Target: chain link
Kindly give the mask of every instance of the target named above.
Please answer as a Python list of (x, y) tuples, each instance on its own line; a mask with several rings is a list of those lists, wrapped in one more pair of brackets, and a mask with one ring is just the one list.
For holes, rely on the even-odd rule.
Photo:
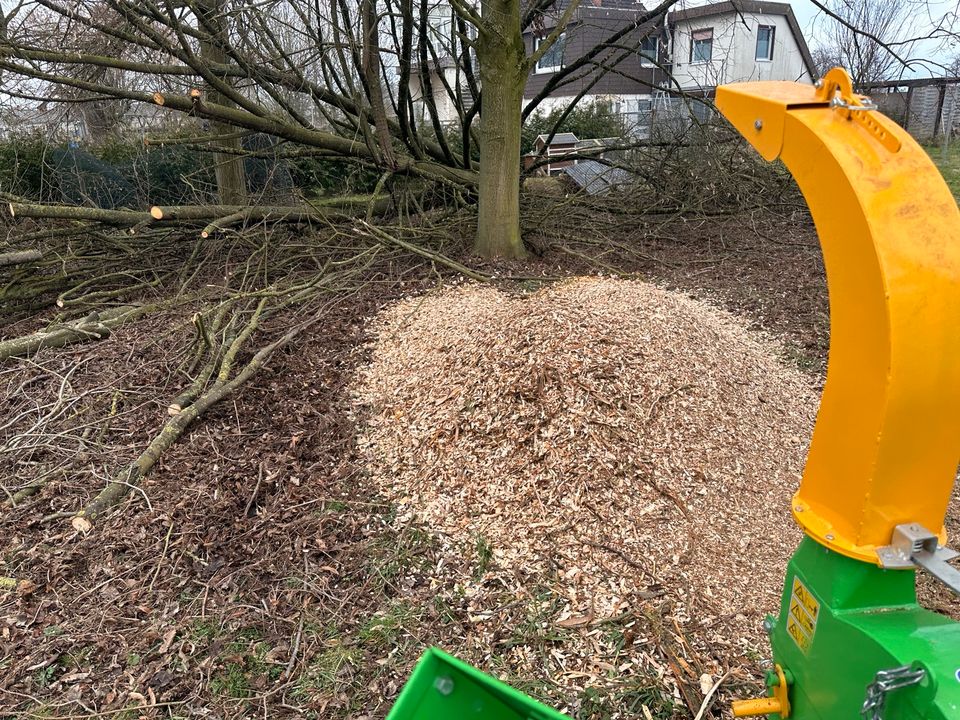
[(861, 709), (861, 716), (866, 720), (884, 720), (884, 709), (888, 693), (903, 688), (918, 684), (925, 678), (925, 670), (921, 668), (915, 668), (909, 664), (901, 667), (878, 671), (873, 682), (867, 686), (865, 699)]

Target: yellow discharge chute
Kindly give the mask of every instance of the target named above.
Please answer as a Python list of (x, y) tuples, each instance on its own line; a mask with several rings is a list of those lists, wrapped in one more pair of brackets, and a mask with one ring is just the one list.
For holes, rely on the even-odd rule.
[(839, 553), (875, 564), (878, 548), (889, 544), (896, 525), (916, 522), (944, 538), (943, 522), (960, 455), (960, 214), (953, 196), (925, 151), (899, 126), (873, 110), (869, 102), (852, 92), (849, 76), (842, 70), (831, 70), (818, 87), (788, 82), (751, 83), (717, 88), (717, 104), (723, 113), (768, 161), (780, 156), (796, 179), (810, 207), (823, 250), (830, 299), (831, 341), (827, 378), (802, 483), (793, 501), (793, 516), (809, 535)]

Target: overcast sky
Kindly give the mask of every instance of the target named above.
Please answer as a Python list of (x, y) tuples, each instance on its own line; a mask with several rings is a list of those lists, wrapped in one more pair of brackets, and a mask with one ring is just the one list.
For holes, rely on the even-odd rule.
[[(944, 17), (949, 21), (960, 15), (960, 3), (956, 0), (909, 0), (914, 7), (914, 31), (917, 36), (929, 33)], [(811, 49), (817, 46), (823, 36), (823, 30), (826, 24), (836, 22), (825, 15), (809, 0), (784, 0), (792, 6), (800, 26)], [(922, 41), (917, 44), (913, 52), (914, 58), (927, 58), (937, 63), (948, 64), (951, 59), (960, 52), (960, 47), (948, 43), (941, 39), (936, 41)], [(904, 73), (904, 77), (919, 77), (935, 75), (943, 75), (943, 69), (933, 64), (919, 67)], [(685, 4), (692, 6), (706, 4), (717, 0), (686, 0)], [(956, 29), (960, 31), (960, 25)]]

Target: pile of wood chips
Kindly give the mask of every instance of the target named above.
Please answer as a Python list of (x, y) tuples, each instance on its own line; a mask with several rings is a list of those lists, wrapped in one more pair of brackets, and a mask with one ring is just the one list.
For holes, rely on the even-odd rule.
[(372, 476), (387, 497), (440, 533), (453, 554), (486, 542), (494, 555), (484, 578), (463, 577), (464, 586), (498, 582), (522, 592), (543, 583), (569, 600), (555, 621), (562, 627), (594, 626), (656, 597), (670, 598), (672, 617), (727, 647), (766, 649), (759, 622), (765, 613), (778, 611), (786, 561), (801, 537), (790, 517), (789, 499), (797, 486), (818, 402), (810, 380), (778, 359), (775, 345), (747, 330), (735, 317), (686, 296), (640, 282), (585, 277), (520, 297), (474, 283), (398, 303), (373, 320), (373, 357), (354, 385), (356, 402), (366, 417), (361, 442)]

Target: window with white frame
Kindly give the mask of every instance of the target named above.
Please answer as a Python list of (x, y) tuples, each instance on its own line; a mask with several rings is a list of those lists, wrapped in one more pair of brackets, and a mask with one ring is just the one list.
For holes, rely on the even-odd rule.
[[(566, 40), (566, 33), (561, 33), (555, 41), (537, 62), (536, 67), (536, 73), (547, 73), (559, 71), (563, 68), (564, 51)], [(535, 49), (539, 50), (541, 43), (546, 42), (546, 38), (537, 38)]]
[(442, 55), (445, 51), (449, 52), (452, 42), (453, 28), (452, 7), (445, 3), (440, 3), (429, 8), (428, 13), (429, 37), (436, 50)]
[(692, 31), (690, 58), (690, 63), (706, 63), (712, 61), (712, 53), (714, 32), (712, 27)]
[(771, 26), (759, 25), (758, 29), (755, 56), (756, 60), (769, 61), (773, 59), (775, 27)]
[(659, 59), (659, 37), (652, 35), (642, 39), (640, 49), (640, 54), (641, 66), (646, 67), (652, 67), (656, 66)]

